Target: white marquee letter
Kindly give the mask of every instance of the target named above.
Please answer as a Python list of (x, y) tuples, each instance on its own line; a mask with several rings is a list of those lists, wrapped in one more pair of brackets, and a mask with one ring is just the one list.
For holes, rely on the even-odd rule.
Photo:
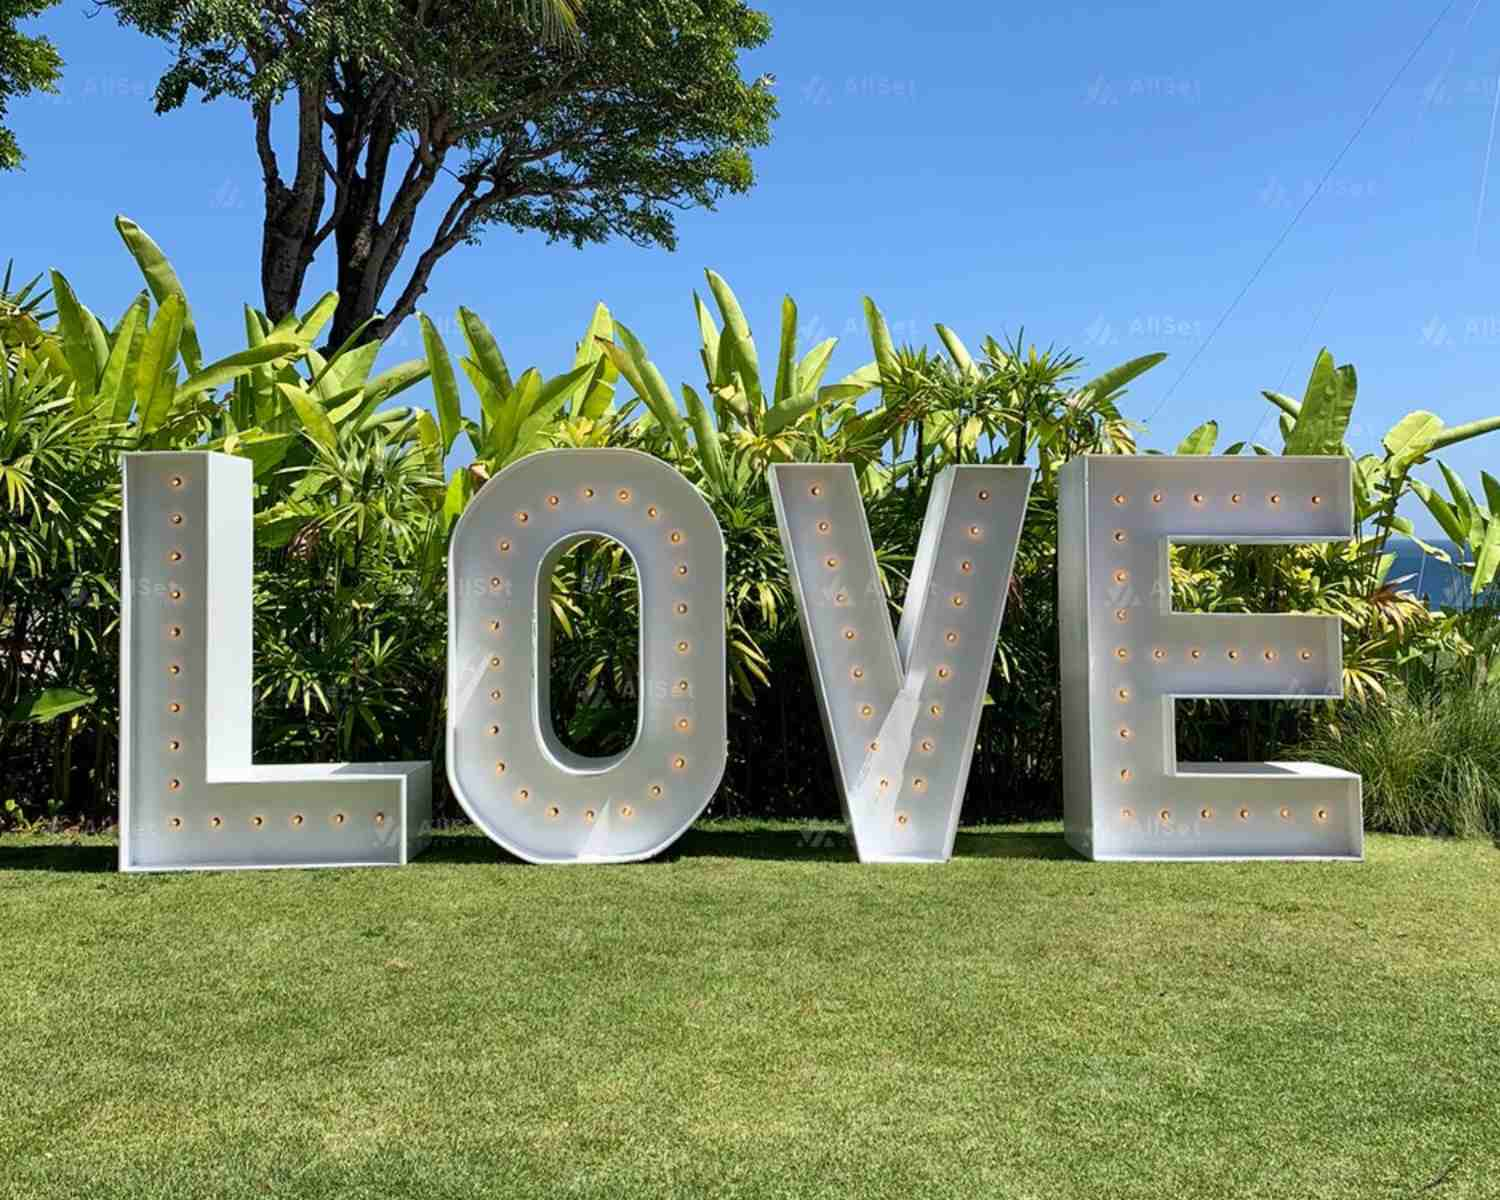
[(945, 861), (950, 858), (1027, 500), (1032, 472), (1027, 467), (963, 466), (945, 468), (932, 485), (898, 633), (894, 636), (855, 474), (848, 464), (775, 465), (770, 468), (771, 492), (801, 618), (802, 631), (844, 809), (860, 861)]
[(121, 615), (120, 869), (127, 870), (403, 864), (425, 846), (430, 827), (430, 763), (252, 765), (252, 464), (248, 459), (206, 452), (149, 452), (124, 455)]
[[(484, 486), (459, 519), (450, 548), (447, 762), (452, 789), (474, 822), (505, 849), (531, 862), (624, 862), (650, 857), (674, 842), (709, 803), (728, 760), (724, 607), (724, 544), (718, 523), (704, 498), (676, 470), (645, 453), (616, 449), (563, 449), (532, 454), (505, 468)], [(591, 536), (614, 539), (629, 552), (637, 570), (640, 623), (637, 736), (631, 747), (617, 755), (599, 758), (578, 755), (562, 745), (552, 727), (548, 691), (551, 646), (550, 589), (554, 564), (576, 543)]]
[(1069, 461), (1060, 473), (1060, 606), (1064, 715), (1065, 826), (1068, 843), (1092, 859), (1229, 859), (1263, 857), (1356, 858), (1363, 854), (1359, 776), (1308, 763), (1189, 764), (1176, 762), (1175, 698), (1336, 698), (1342, 695), (1340, 622), (1332, 616), (1171, 612), (1170, 542), (1277, 543), (1347, 540), (1352, 530), (1351, 462), (1341, 457), (1086, 456)]

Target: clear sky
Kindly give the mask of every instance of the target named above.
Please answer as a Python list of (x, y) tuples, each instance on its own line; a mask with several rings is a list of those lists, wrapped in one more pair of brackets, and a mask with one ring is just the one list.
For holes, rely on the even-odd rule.
[[(767, 2), (774, 37), (745, 63), (747, 74), (775, 73), (782, 111), (771, 146), (757, 154), (755, 191), (682, 219), (676, 254), (617, 244), (578, 251), (500, 229), (441, 263), (423, 307), (441, 319), (465, 303), (490, 322), (513, 368), (565, 369), (592, 304), (601, 299), (643, 339), (671, 384), (700, 381), (690, 295), (711, 265), (733, 284), (763, 345), (774, 345), (779, 297), (796, 298), (808, 339), (842, 334), (835, 375), (869, 359), (859, 298), (873, 295), (901, 340), (928, 339), (940, 320), (974, 344), (988, 331), (1070, 346), (1097, 368), (1157, 349), (1172, 357), (1131, 389), (1126, 414), (1150, 423), (1142, 444), (1170, 450), (1196, 422), (1216, 416), (1226, 441), (1256, 435), (1279, 446), (1260, 388), (1300, 393), (1320, 344), (1360, 371), (1355, 449), (1366, 450), (1406, 411), (1428, 407), (1451, 425), (1500, 411), (1500, 161), (1485, 172), (1500, 79), (1500, 3), (1456, 0), (1222, 329), (1213, 328), (1450, 0), (1238, 6), (1177, 2), (1013, 5), (840, 0), (800, 5)], [(156, 117), (149, 98), (166, 52), (83, 0), (66, 1), (28, 29), (52, 34), (68, 63), (62, 95), (15, 102), (11, 117), (29, 159), (24, 173), (0, 175), (0, 253), (24, 272), (60, 267), (90, 306), (113, 319), (141, 284), (110, 223), (117, 210), (134, 218), (165, 247), (183, 278), (210, 355), (242, 346), (240, 302), (257, 303), (261, 189), (247, 110), (228, 100)], [(1481, 466), (1500, 476), (1500, 434), (1448, 454), (1476, 487)], [(307, 298), (330, 285), (331, 263), (319, 260)], [(417, 352), (411, 328), (391, 358)]]

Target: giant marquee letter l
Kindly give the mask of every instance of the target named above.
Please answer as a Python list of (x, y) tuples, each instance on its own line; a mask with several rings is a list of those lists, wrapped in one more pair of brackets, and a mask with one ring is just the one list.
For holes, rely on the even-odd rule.
[(371, 764), (252, 765), (252, 465), (249, 459), (208, 452), (146, 452), (125, 454), (121, 576), (120, 869), (125, 870), (403, 864), (426, 845), (430, 829), (430, 764), (424, 761)]
[(844, 811), (861, 861), (945, 861), (950, 857), (1027, 501), (1032, 471), (1022, 466), (956, 466), (941, 471), (932, 487), (898, 631), (894, 637), (855, 474), (849, 464), (777, 464), (770, 468), (772, 498), (800, 611), (803, 634)]
[(1267, 544), (1347, 540), (1353, 528), (1351, 461), (1342, 457), (1083, 456), (1067, 463), (1060, 474), (1060, 611), (1064, 721), (1065, 832), (1070, 845), (1092, 859), (1193, 859), (1275, 857), (1360, 858), (1362, 851), (1360, 778), (1314, 763), (1177, 763), (1174, 713), (1176, 698), (1338, 698), (1342, 693), (1340, 622), (1334, 616), (1171, 612), (1170, 542)]

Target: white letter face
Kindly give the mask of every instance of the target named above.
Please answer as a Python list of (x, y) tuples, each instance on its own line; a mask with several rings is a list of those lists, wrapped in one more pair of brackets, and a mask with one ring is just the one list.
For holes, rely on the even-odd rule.
[(121, 611), (120, 868), (126, 870), (381, 865), (401, 865), (425, 846), (430, 829), (430, 764), (426, 762), (252, 766), (252, 467), (248, 459), (207, 452), (149, 452), (124, 455)]
[[(452, 788), (471, 819), (506, 850), (531, 862), (625, 862), (650, 857), (673, 843), (708, 805), (728, 760), (724, 603), (725, 553), (721, 530), (707, 502), (682, 475), (650, 455), (619, 449), (563, 449), (532, 454), (504, 469), (483, 487), (456, 525), (450, 550), (447, 763)], [(549, 695), (551, 578), (556, 562), (579, 541), (593, 536), (614, 539), (632, 555), (639, 583), (640, 630), (637, 737), (624, 753), (604, 758), (582, 756), (563, 746), (552, 727)]]
[(1172, 613), (1169, 556), (1170, 542), (1277, 543), (1348, 540), (1353, 527), (1351, 462), (1333, 457), (1085, 456), (1068, 462), (1060, 474), (1060, 612), (1064, 717), (1065, 836), (1074, 848), (1093, 859), (1359, 858), (1363, 850), (1359, 776), (1309, 763), (1177, 763), (1174, 700), (1179, 697), (1336, 698), (1342, 695), (1341, 636), (1337, 618), (1311, 615)]
[(893, 638), (888, 603), (877, 573), (874, 551), (853, 468), (846, 464), (775, 465), (770, 469), (771, 491), (801, 617), (802, 630), (843, 805), (860, 861), (945, 861), (950, 858), (1032, 477), (1027, 467), (963, 466), (946, 468), (933, 483), (898, 632)]

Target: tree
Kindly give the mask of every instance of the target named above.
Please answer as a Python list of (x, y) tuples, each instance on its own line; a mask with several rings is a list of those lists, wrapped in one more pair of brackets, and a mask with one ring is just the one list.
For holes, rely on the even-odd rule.
[[(440, 259), (499, 224), (580, 246), (620, 235), (642, 245), (675, 246), (675, 212), (714, 205), (723, 194), (745, 192), (754, 182), (748, 151), (767, 143), (775, 108), (768, 75), (749, 82), (740, 75), (738, 54), (767, 40), (770, 21), (741, 0), (547, 0), (520, 4), (497, 0), (104, 0), (121, 21), (172, 43), (177, 56), (155, 91), (158, 112), (175, 109), (191, 90), (248, 103), (266, 188), (261, 269), (264, 309), (274, 321), (295, 308), (316, 252), (331, 238), (335, 247), (339, 301), (329, 341), (337, 346), (373, 317), (421, 222), (422, 243), (391, 305), (365, 335), (385, 337), (414, 309)], [(296, 125), (285, 169), (272, 135), (274, 119)]]
[(4, 123), (10, 97), (26, 95), (34, 91), (54, 93), (63, 62), (53, 43), (45, 36), (26, 36), (19, 32), (18, 25), (21, 20), (35, 17), (59, 0), (0, 0), (0, 170), (17, 170), (25, 158), (13, 133)]

